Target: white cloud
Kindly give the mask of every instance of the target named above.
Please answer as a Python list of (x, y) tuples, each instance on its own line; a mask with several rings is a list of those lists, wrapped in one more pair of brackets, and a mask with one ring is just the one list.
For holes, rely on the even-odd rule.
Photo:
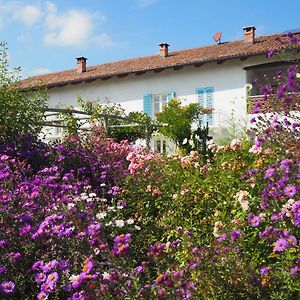
[(139, 8), (144, 8), (152, 5), (156, 3), (158, 1), (156, 0), (136, 0), (137, 3), (136, 7)]
[(31, 5), (27, 5), (24, 7), (20, 7), (20, 9), (19, 10), (14, 12), (13, 14), (13, 18), (22, 22), (28, 26), (31, 26), (38, 22), (42, 14), (41, 9), (37, 6)]
[(48, 3), (47, 8), (47, 13), (45, 22), (46, 28), (46, 33), (44, 36), (44, 41), (47, 45), (56, 46), (87, 46), (90, 41), (97, 41), (98, 44), (105, 47), (112, 45), (112, 41), (108, 35), (104, 33), (100, 34), (95, 34), (95, 25), (105, 20), (105, 17), (99, 14), (94, 14), (87, 11), (82, 11), (74, 9), (71, 9), (63, 13), (59, 13), (54, 3)]
[(7, 22), (14, 20), (19, 21), (27, 26), (31, 26), (37, 23), (40, 19), (42, 15), (42, 11), (39, 5), (36, 5), (26, 4), (22, 1), (1, 1), (0, 4), (0, 15), (2, 28)]

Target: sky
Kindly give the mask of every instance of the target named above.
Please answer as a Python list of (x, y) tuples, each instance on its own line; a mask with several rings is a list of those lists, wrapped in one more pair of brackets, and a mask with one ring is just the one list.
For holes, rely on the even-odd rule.
[(159, 43), (166, 42), (170, 45), (170, 51), (179, 50), (214, 44), (213, 35), (217, 32), (222, 31), (222, 42), (237, 40), (243, 37), (243, 26), (255, 25), (257, 35), (278, 33), (300, 28), (299, 14), (300, 10), (300, 0), (250, 0), (128, 0), (51, 0), (47, 1), (35, 0), (0, 0), (0, 40), (7, 43), (9, 62), (10, 67), (21, 67), (21, 74), (23, 78), (41, 74), (75, 68), (76, 62), (76, 57), (82, 56), (87, 57), (88, 66), (131, 58), (159, 54)]

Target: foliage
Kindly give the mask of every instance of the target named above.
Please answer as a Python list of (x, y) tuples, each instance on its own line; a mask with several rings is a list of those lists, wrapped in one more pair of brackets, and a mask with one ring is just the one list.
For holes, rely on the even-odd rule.
[(36, 136), (40, 133), (47, 99), (45, 92), (40, 90), (33, 92), (25, 91), (20, 89), (20, 84), (19, 69), (10, 70), (8, 64), (8, 57), (6, 45), (3, 41), (0, 45), (0, 112), (1, 110), (0, 119), (1, 140), (14, 139), (18, 136), (29, 134)]
[(201, 108), (198, 103), (193, 103), (186, 106), (181, 106), (181, 100), (177, 99), (172, 99), (163, 107), (162, 112), (157, 115), (157, 121), (163, 125), (167, 124), (165, 126), (159, 127), (158, 131), (165, 136), (169, 138), (176, 143), (177, 146), (181, 146), (184, 140), (190, 138), (192, 131), (192, 123), (198, 120), (198, 117), (201, 112)]

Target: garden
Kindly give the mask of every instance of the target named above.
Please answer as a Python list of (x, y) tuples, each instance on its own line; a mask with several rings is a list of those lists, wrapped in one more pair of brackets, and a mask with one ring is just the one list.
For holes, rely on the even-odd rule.
[[(9, 299), (180, 299), (298, 299), (300, 295), (299, 269), (300, 265), (299, 233), (300, 221), (300, 166), (299, 143), (300, 135), (299, 114), (294, 110), (299, 104), (299, 68), (292, 64), (285, 73), (276, 73), (277, 89), (259, 81), (261, 92), (275, 110), (266, 115), (260, 113), (260, 103), (254, 106), (248, 135), (254, 138), (236, 138), (223, 145), (218, 145), (206, 135), (204, 130), (193, 133), (184, 125), (192, 142), (182, 145), (184, 137), (177, 139), (179, 151), (172, 155), (165, 155), (134, 145), (127, 140), (113, 139), (95, 121), (90, 132), (70, 131), (62, 140), (49, 144), (38, 139), (47, 99), (43, 91), (30, 92), (20, 91), (15, 73), (8, 70), (4, 47), (2, 51), (0, 100), (0, 255), (0, 299)], [(293, 34), (289, 38), (293, 44)], [(171, 104), (179, 107), (176, 101)]]

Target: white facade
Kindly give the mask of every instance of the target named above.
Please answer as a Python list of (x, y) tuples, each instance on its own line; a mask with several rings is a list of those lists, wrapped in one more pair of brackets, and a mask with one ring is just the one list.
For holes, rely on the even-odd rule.
[(198, 96), (196, 90), (200, 88), (213, 87), (214, 91), (213, 96), (214, 122), (211, 129), (216, 139), (225, 137), (226, 133), (233, 122), (243, 127), (246, 123), (247, 114), (246, 107), (246, 93), (247, 75), (244, 67), (270, 62), (263, 56), (257, 56), (255, 57), (250, 57), (246, 60), (234, 59), (229, 59), (220, 64), (213, 62), (206, 63), (200, 67), (195, 67), (194, 65), (186, 66), (178, 70), (172, 68), (159, 72), (149, 71), (142, 75), (131, 74), (123, 78), (113, 78), (106, 80), (99, 79), (89, 83), (68, 84), (62, 87), (56, 87), (49, 89), (49, 107), (68, 106), (77, 106), (76, 100), (79, 96), (84, 100), (98, 100), (101, 102), (108, 100), (111, 102), (118, 103), (124, 108), (126, 112), (135, 111), (143, 111), (143, 96), (146, 94), (158, 94), (167, 93), (171, 91), (175, 92), (176, 98), (180, 98), (184, 105), (198, 101)]

